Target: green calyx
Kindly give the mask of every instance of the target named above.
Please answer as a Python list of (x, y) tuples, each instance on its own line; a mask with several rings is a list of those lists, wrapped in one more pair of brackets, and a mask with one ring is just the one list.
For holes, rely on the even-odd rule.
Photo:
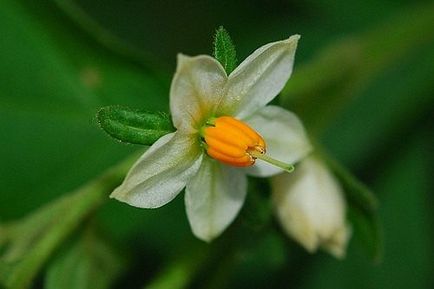
[(217, 118), (218, 117), (209, 117), (200, 128), (199, 131), (200, 138), (203, 139), (205, 138), (205, 129), (208, 127), (215, 126), (215, 122)]

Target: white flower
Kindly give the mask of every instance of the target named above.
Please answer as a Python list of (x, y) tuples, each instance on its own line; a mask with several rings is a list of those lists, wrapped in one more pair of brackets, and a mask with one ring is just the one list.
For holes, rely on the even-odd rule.
[[(187, 215), (194, 234), (201, 239), (208, 241), (216, 237), (233, 221), (243, 204), (247, 189), (247, 174), (264, 177), (282, 172), (281, 168), (272, 166), (264, 162), (254, 162), (259, 158), (281, 167), (287, 166), (271, 157), (291, 164), (303, 158), (310, 150), (310, 146), (301, 123), (294, 114), (276, 106), (264, 106), (280, 92), (291, 75), (296, 47), (299, 36), (295, 35), (286, 40), (268, 44), (258, 49), (246, 59), (228, 76), (219, 62), (210, 56), (202, 55), (194, 57), (179, 55), (177, 69), (171, 85), (170, 96), (170, 108), (174, 125), (178, 131), (162, 137), (150, 147), (131, 169), (122, 184), (110, 196), (131, 205), (143, 208), (156, 208), (168, 203), (186, 186), (185, 200)], [(269, 154), (265, 155), (265, 148)]]
[(340, 185), (324, 164), (313, 156), (310, 156), (302, 161), (297, 167), (296, 171), (292, 174), (281, 174), (272, 178), (273, 199), (276, 210), (277, 216), (285, 231), (310, 252), (315, 252), (320, 246), (333, 255), (338, 258), (344, 257), (348, 240), (350, 236), (350, 230), (345, 220), (346, 210), (346, 205)]

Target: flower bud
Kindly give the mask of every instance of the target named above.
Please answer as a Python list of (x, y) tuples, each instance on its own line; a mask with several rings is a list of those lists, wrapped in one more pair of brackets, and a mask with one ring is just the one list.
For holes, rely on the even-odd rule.
[(302, 161), (293, 174), (281, 174), (272, 178), (272, 182), (273, 200), (277, 216), (285, 232), (303, 246), (307, 250), (312, 253), (317, 251), (318, 248), (322, 248), (338, 258), (344, 257), (346, 248), (350, 235), (350, 230), (345, 220), (346, 210), (346, 206), (342, 190), (338, 182), (323, 163), (314, 157), (308, 157)]

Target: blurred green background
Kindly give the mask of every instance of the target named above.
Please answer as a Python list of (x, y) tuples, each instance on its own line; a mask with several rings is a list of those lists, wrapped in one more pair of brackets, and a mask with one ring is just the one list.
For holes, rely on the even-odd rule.
[[(141, 147), (118, 143), (106, 136), (96, 125), (95, 114), (99, 107), (114, 104), (159, 111), (168, 111), (168, 93), (178, 51), (191, 55), (212, 53), (212, 35), (218, 26), (224, 25), (234, 39), (240, 61), (259, 46), (297, 33), (302, 35), (297, 54), (294, 74), (281, 96), (281, 104), (297, 112), (313, 136), (373, 190), (380, 200), (380, 218), (384, 233), (384, 254), (381, 262), (373, 264), (354, 239), (350, 244), (347, 258), (341, 262), (321, 252), (311, 256), (273, 230), (254, 234), (248, 242), (226, 247), (228, 241), (219, 241), (211, 248), (192, 237), (185, 214), (182, 196), (159, 210), (142, 210), (109, 200), (78, 230), (47, 259), (32, 282), (33, 288), (59, 288), (64, 272), (83, 283), (63, 281), (65, 288), (151, 288), (432, 288), (434, 279), (433, 199), (434, 143), (434, 5), (428, 1), (220, 1), (186, 1), (42, 0), (38, 1), (0, 0), (0, 222), (4, 223), (20, 219), (42, 206), (87, 182)], [(221, 259), (222, 248), (229, 248)], [(63, 218), (61, 212), (54, 218)]]

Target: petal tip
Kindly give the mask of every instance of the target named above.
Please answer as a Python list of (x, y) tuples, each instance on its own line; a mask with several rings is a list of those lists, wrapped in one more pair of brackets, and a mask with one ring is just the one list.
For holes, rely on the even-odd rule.
[(115, 189), (114, 189), (110, 195), (109, 194), (109, 198), (115, 199), (119, 199), (120, 195), (119, 190), (120, 187), (119, 187)]
[(196, 237), (208, 244), (212, 242), (215, 238), (215, 236), (209, 236), (211, 235), (203, 236), (196, 235)]
[(297, 46), (298, 42), (301, 37), (299, 34), (297, 34), (290, 36), (287, 40), (283, 41), (288, 44), (290, 48), (293, 48)]
[(208, 65), (211, 63), (217, 66), (217, 69), (223, 74), (225, 79), (227, 76), (222, 65), (215, 59), (212, 57), (208, 55), (203, 54), (195, 56), (190, 56), (182, 53), (178, 53), (177, 56), (177, 68), (176, 73), (180, 73), (183, 69), (190, 69), (195, 66), (199, 66)]
[(179, 61), (186, 60), (192, 57), (182, 53), (178, 53), (177, 56), (177, 60)]
[(211, 243), (214, 239), (218, 237), (221, 234), (216, 234), (210, 230), (208, 227), (207, 229), (198, 227), (193, 224), (191, 218), (190, 218), (187, 213), (188, 221), (189, 219), (191, 229), (194, 236), (201, 240), (207, 243)]
[(192, 58), (193, 57), (180, 53), (178, 53), (177, 56), (177, 66), (178, 70)]
[(132, 206), (138, 207), (137, 206), (137, 205), (132, 204), (128, 199), (127, 195), (126, 194), (123, 190), (119, 189), (122, 187), (119, 187), (115, 189), (109, 196), (110, 199), (114, 199), (120, 202), (128, 204)]

